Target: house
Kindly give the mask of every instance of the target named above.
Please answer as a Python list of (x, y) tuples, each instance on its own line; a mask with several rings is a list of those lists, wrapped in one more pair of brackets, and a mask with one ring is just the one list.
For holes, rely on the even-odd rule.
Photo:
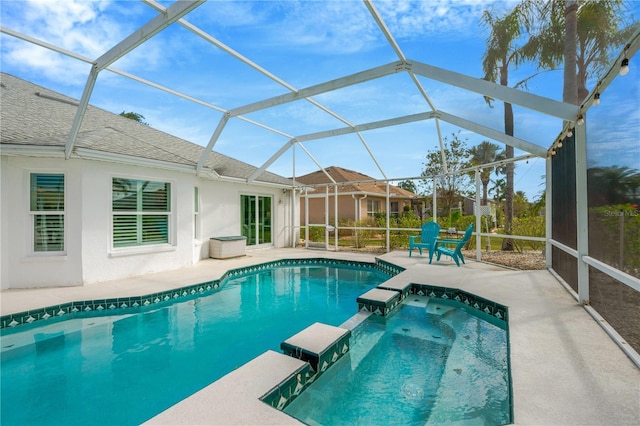
[[(305, 223), (306, 212), (305, 207), (308, 199), (309, 224), (325, 224), (326, 209), (328, 211), (329, 223), (333, 223), (335, 216), (335, 192), (337, 187), (337, 198), (338, 220), (344, 220), (359, 221), (387, 211), (386, 206), (386, 182), (376, 181), (373, 177), (354, 171), (334, 166), (324, 168), (325, 172), (321, 170), (295, 178), (296, 182), (310, 187), (300, 196), (300, 223)], [(389, 210), (390, 216), (397, 216), (403, 212), (406, 206), (411, 206), (411, 201), (418, 195), (393, 185), (389, 185)], [(332, 178), (337, 185), (333, 185)], [(328, 210), (324, 207), (328, 205)]]
[(196, 173), (197, 165), (205, 148), (137, 122), (92, 106), (87, 107), (71, 156), (66, 160), (65, 147), (78, 107), (76, 100), (2, 72), (0, 76), (1, 123), (0, 136), (1, 204), (0, 211), (1, 289), (35, 287), (74, 286), (184, 267), (209, 256), (209, 242), (212, 237), (245, 235), (247, 248), (290, 246), (295, 237), (291, 235), (294, 190), (290, 179), (266, 172), (249, 184), (247, 179), (257, 168), (215, 152), (209, 154), (202, 169)]

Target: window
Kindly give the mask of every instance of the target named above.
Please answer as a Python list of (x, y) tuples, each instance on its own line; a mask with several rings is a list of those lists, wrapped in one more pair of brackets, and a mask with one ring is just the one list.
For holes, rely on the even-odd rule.
[(399, 217), (399, 202), (390, 202), (390, 216), (393, 217)]
[(33, 252), (64, 252), (64, 217), (65, 205), (64, 201), (65, 181), (63, 174), (30, 174), (30, 211), (32, 219), (33, 241)]
[(373, 217), (379, 210), (379, 200), (375, 200), (369, 199), (367, 201), (367, 215)]
[(118, 178), (112, 178), (113, 248), (169, 243), (170, 197), (170, 183)]
[(194, 239), (198, 240), (199, 238), (200, 233), (199, 212), (199, 191), (198, 187), (194, 187)]

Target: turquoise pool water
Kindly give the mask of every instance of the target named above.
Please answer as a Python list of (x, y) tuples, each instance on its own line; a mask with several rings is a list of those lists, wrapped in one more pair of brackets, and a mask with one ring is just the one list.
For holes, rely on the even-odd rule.
[(387, 318), (372, 316), (353, 331), (350, 351), (287, 406), (284, 411), (309, 425), (416, 425), (435, 424), (503, 425), (511, 423), (507, 338), (505, 330), (472, 314), (470, 310), (447, 303), (430, 301), (425, 305), (426, 298), (417, 298), (421, 301), (403, 305), (398, 312)]
[(87, 318), (68, 320), (2, 336), (1, 381), (1, 425), (128, 425), (139, 424), (209, 384), (268, 349), (278, 350), (282, 341), (317, 321), (338, 326), (357, 312), (356, 298), (369, 289), (388, 279), (388, 275), (372, 268), (301, 266), (272, 268), (255, 274), (239, 276), (227, 281), (213, 294), (141, 313)]

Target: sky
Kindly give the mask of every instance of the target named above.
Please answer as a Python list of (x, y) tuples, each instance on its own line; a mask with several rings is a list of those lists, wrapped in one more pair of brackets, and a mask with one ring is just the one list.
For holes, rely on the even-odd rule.
[[(153, 127), (206, 147), (223, 115), (223, 111), (291, 92), (393, 62), (399, 59), (362, 1), (264, 1), (207, 1), (185, 16), (184, 20), (210, 35), (208, 40), (175, 23), (110, 66), (210, 104), (218, 109), (192, 102), (106, 70), (100, 73), (89, 103), (115, 113), (136, 111)], [(245, 118), (263, 124), (267, 129), (236, 118), (230, 119), (215, 143), (213, 150), (259, 167), (289, 142), (290, 138), (333, 129), (430, 111), (430, 107), (406, 71), (315, 96), (314, 100), (332, 113), (302, 100), (247, 114)], [(474, 77), (482, 77), (482, 59), (489, 30), (480, 20), (485, 9), (498, 16), (517, 4), (513, 1), (470, 0), (376, 1), (372, 2), (406, 58)], [(0, 1), (0, 22), (3, 27), (94, 60), (156, 16), (158, 12), (145, 2), (117, 0), (90, 1), (78, 0)], [(427, 153), (439, 148), (436, 120), (424, 121), (384, 128), (330, 138), (306, 141), (284, 152), (267, 170), (290, 178), (318, 170), (317, 162), (324, 167), (339, 166), (378, 178), (401, 179), (421, 175)], [(89, 64), (3, 33), (0, 37), (0, 62), (2, 71), (80, 100), (90, 69)], [(504, 128), (502, 103), (489, 107), (481, 95), (418, 76), (419, 81), (435, 108), (502, 132)], [(562, 120), (521, 107), (514, 106), (515, 136), (547, 149), (561, 130)], [(515, 191), (524, 191), (531, 202), (544, 190), (545, 159), (535, 158), (516, 164)], [(640, 140), (640, 101), (628, 102), (629, 86), (613, 84), (609, 99), (626, 98), (625, 110), (601, 110), (602, 122), (609, 121), (610, 114), (622, 114), (636, 129), (617, 136)], [(556, 100), (562, 99), (562, 70), (544, 72), (529, 81), (527, 91)], [(458, 137), (471, 146), (490, 139), (439, 121), (442, 138)], [(510, 85), (538, 72), (532, 64), (524, 64), (510, 73)], [(268, 72), (270, 78), (215, 45), (219, 42)], [(631, 167), (639, 167), (640, 148), (624, 157)], [(638, 67), (632, 67), (627, 80), (634, 82), (633, 93), (638, 94)], [(640, 16), (640, 2), (630, 2), (629, 19)], [(605, 151), (593, 160), (607, 162)], [(167, 8), (173, 2), (159, 2)], [(516, 148), (516, 156), (526, 154)]]

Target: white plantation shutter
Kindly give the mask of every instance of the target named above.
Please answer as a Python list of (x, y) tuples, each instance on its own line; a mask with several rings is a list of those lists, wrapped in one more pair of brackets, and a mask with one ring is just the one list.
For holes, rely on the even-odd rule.
[(169, 243), (170, 189), (170, 183), (118, 178), (113, 178), (112, 184), (113, 236), (113, 244), (114, 248)]

